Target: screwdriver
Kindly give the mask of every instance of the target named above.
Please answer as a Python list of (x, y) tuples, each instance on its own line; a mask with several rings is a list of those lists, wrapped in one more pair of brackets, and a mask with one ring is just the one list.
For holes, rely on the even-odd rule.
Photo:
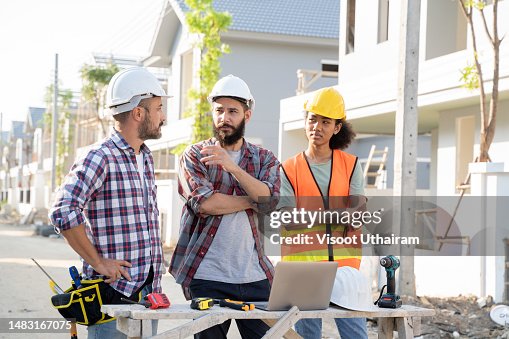
[(58, 294), (63, 294), (64, 292), (64, 291), (53, 279), (39, 264), (34, 258), (31, 258), (31, 259), (41, 270), (49, 279), (53, 284), (54, 286), (54, 288)]
[(76, 288), (77, 289), (81, 288), (81, 278), (76, 267), (75, 266), (71, 266), (70, 268), (69, 266), (69, 272), (72, 279)]
[(238, 310), (247, 311), (254, 310), (255, 308), (254, 304), (246, 303), (241, 301), (237, 301), (229, 299), (218, 299), (220, 300), (215, 299), (214, 302), (219, 303), (220, 307), (226, 307)]

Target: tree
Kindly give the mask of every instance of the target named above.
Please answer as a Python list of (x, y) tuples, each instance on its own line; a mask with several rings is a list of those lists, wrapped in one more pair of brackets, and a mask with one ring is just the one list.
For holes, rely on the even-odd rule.
[(117, 73), (119, 70), (118, 66), (110, 63), (105, 66), (97, 66), (85, 64), (82, 67), (80, 71), (83, 84), (82, 85), (82, 94), (86, 101), (92, 101), (95, 105), (95, 111), (100, 125), (103, 131), (103, 135), (107, 135), (106, 127), (103, 120), (99, 115), (99, 109), (102, 101), (101, 99), (106, 88), (113, 75)]
[[(487, 0), (459, 0), (461, 7), (469, 26), (472, 42), (474, 65), (465, 67), (462, 72), (462, 79), (464, 82), (464, 86), (470, 89), (479, 89), (481, 125), (480, 128), (480, 151), (478, 161), (483, 162), (490, 161), (489, 150), (495, 134), (497, 110), (499, 95), (498, 84), (499, 86), (499, 73), (500, 45), (503, 39), (498, 37), (498, 0), (493, 0), (492, 7), (492, 24), (491, 31), (488, 25), (484, 11), (487, 4)], [(479, 59), (478, 46), (478, 35), (479, 33), (474, 25), (474, 10), (476, 10), (482, 23), (483, 30), (490, 44), (493, 53), (492, 60), (493, 66), (491, 92), (491, 96), (489, 99), (486, 93), (486, 87), (482, 64)]]
[(213, 0), (185, 0), (190, 10), (186, 15), (186, 21), (189, 27), (189, 31), (196, 34), (198, 40), (193, 45), (201, 51), (201, 61), (199, 71), (199, 88), (194, 88), (189, 91), (189, 96), (191, 100), (191, 106), (185, 115), (194, 117), (192, 143), (197, 142), (208, 138), (212, 136), (212, 121), (210, 113), (210, 105), (207, 100), (208, 95), (217, 81), (221, 70), (219, 59), (223, 53), (229, 53), (229, 47), (221, 42), (221, 33), (226, 31), (231, 22), (231, 15), (226, 12), (216, 12), (212, 6)]
[[(73, 132), (72, 125), (73, 116), (71, 115), (70, 108), (73, 96), (72, 90), (66, 89), (57, 91), (59, 100), (57, 129), (56, 144), (56, 159), (55, 170), (56, 186), (60, 185), (64, 176), (64, 164), (69, 154)], [(49, 109), (46, 112), (44, 116), (44, 124), (47, 126), (52, 126), (52, 115), (53, 105), (52, 105), (54, 86), (52, 84), (46, 88), (45, 100)]]

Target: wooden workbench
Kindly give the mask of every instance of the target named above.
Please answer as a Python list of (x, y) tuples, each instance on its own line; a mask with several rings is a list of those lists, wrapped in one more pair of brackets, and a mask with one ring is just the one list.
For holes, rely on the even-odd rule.
[(152, 325), (150, 320), (179, 319), (186, 319), (193, 320), (151, 338), (184, 338), (221, 323), (229, 319), (262, 319), (272, 327), (263, 338), (301, 338), (290, 328), (301, 318), (346, 318), (363, 317), (378, 318), (379, 338), (393, 338), (393, 331), (397, 331), (399, 338), (412, 338), (420, 333), (420, 317), (434, 316), (435, 310), (406, 305), (396, 309), (384, 309), (380, 308), (372, 312), (358, 312), (335, 307), (331, 307), (325, 310), (307, 311), (300, 311), (296, 306), (288, 311), (272, 312), (257, 310), (246, 312), (215, 306), (205, 311), (192, 310), (188, 304), (176, 304), (167, 309), (151, 310), (139, 305), (103, 305), (101, 311), (117, 318), (117, 328), (131, 338), (149, 338), (152, 331)]

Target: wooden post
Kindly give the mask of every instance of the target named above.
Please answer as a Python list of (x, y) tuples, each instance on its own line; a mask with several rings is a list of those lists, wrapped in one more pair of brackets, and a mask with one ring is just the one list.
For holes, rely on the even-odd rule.
[(299, 309), (294, 305), (269, 331), (265, 334), (263, 338), (266, 339), (279, 338), (283, 337), (292, 326), (299, 318), (298, 317)]
[[(416, 196), (416, 171), (418, 120), (418, 109), (417, 105), (419, 53), (420, 0), (406, 0), (401, 2), (400, 50), (397, 105), (395, 128), (394, 188), (394, 195), (395, 199), (393, 219), (395, 223), (395, 231), (400, 232), (401, 236), (409, 236), (413, 230), (415, 222), (415, 213), (413, 205), (408, 197)], [(399, 293), (404, 295), (415, 296), (415, 289), (413, 247), (401, 246), (401, 260)]]

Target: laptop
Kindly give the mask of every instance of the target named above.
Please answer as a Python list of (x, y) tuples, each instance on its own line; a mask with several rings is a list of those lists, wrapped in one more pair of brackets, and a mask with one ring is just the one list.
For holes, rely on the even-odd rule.
[(280, 262), (276, 265), (275, 274), (268, 302), (251, 302), (258, 309), (269, 311), (282, 311), (289, 310), (292, 306), (296, 306), (301, 310), (320, 310), (328, 308), (338, 265), (336, 262)]

